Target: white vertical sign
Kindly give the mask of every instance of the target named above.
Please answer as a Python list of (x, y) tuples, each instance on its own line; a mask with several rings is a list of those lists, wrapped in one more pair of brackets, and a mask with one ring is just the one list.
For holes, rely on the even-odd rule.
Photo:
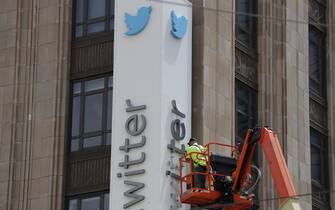
[(192, 23), (192, 6), (187, 0), (175, 0), (168, 3), (142, 0), (117, 0), (115, 4), (116, 11), (115, 15), (116, 19), (115, 26), (113, 116), (111, 168), (111, 210), (127, 209), (132, 210), (155, 210), (188, 209), (188, 205), (181, 205), (179, 201), (179, 182), (174, 175), (179, 175), (179, 151), (189, 138), (191, 133), (191, 93)]

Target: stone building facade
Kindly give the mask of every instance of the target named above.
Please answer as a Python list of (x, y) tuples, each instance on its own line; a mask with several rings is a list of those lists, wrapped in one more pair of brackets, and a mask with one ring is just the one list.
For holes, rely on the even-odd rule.
[[(193, 65), (193, 83), (195, 88), (193, 92), (193, 134), (206, 141), (213, 139), (220, 139), (227, 143), (233, 143), (237, 140), (244, 125), (240, 115), (244, 108), (248, 109), (247, 118), (257, 118), (256, 122), (249, 123), (269, 127), (276, 131), (279, 135), (290, 172), (298, 194), (304, 194), (300, 199), (303, 209), (334, 209), (334, 193), (317, 193), (334, 189), (334, 81), (334, 74), (332, 70), (333, 34), (333, 16), (334, 2), (330, 1), (309, 0), (275, 1), (268, 0), (248, 1), (239, 0), (217, 1), (194, 1), (195, 10), (193, 50), (194, 54)], [(278, 202), (275, 198), (276, 193), (264, 158), (259, 151), (258, 163), (263, 172), (263, 177), (258, 190), (259, 203), (260, 209), (278, 209)], [(315, 79), (322, 88), (322, 96), (314, 97), (312, 83)], [(319, 39), (318, 48), (313, 45), (313, 27), (322, 32)], [(247, 89), (255, 94), (242, 93), (241, 89)], [(318, 132), (318, 137), (312, 138), (311, 132)], [(313, 72), (319, 75), (316, 80)], [(315, 101), (320, 101), (319, 105), (315, 105)], [(256, 113), (255, 117), (249, 113)], [(258, 104), (253, 108), (253, 104)]]
[[(106, 209), (109, 185), (110, 144), (108, 140), (110, 133), (108, 122), (110, 111), (106, 107), (111, 96), (112, 86), (110, 79), (113, 74), (113, 0), (95, 1), (106, 10), (99, 16), (99, 8), (90, 9), (90, 0), (2, 0), (0, 10), (0, 210), (55, 210), (80, 209), (85, 203), (93, 206), (96, 200), (101, 209)], [(192, 135), (204, 141), (217, 140), (232, 144), (240, 140), (246, 127), (261, 125), (269, 126), (278, 133), (293, 181), (299, 194), (307, 194), (300, 198), (303, 209), (335, 209), (334, 193), (316, 193), (335, 189), (335, 74), (333, 70), (335, 57), (334, 27), (335, 21), (335, 3), (329, 0), (193, 0), (193, 90)], [(263, 177), (258, 189), (259, 209), (278, 209), (275, 190), (263, 156), (259, 150), (256, 161), (263, 173)], [(101, 128), (86, 127), (85, 116), (90, 116), (90, 109), (82, 107), (96, 107), (101, 105)], [(89, 97), (101, 97), (104, 105), (90, 104)], [(98, 174), (102, 176), (95, 180), (87, 178)]]

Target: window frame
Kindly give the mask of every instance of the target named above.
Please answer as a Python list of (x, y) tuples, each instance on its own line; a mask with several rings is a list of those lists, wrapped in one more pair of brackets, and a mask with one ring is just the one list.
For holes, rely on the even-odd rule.
[[(113, 84), (109, 88), (108, 85), (109, 78), (113, 78), (113, 75), (109, 74), (105, 74), (103, 75), (99, 75), (71, 81), (70, 87), (70, 91), (69, 110), (68, 129), (67, 148), (68, 146), (67, 152), (71, 155), (75, 155), (92, 151), (99, 151), (104, 148), (110, 149), (111, 144), (107, 144), (107, 138), (109, 132), (112, 136), (112, 129), (107, 128), (108, 123), (107, 121), (108, 115), (107, 117), (108, 111), (108, 92), (112, 90), (112, 98), (113, 96)], [(102, 104), (102, 119), (101, 130), (87, 133), (86, 134), (84, 130), (85, 112), (85, 97), (96, 94), (100, 94), (103, 93)], [(80, 97), (79, 128), (79, 136), (72, 136), (72, 128), (73, 98), (75, 97)], [(100, 78), (104, 78), (104, 88), (99, 90), (95, 90), (87, 92), (85, 92), (85, 82), (98, 79), (102, 79)], [(84, 139), (85, 138), (93, 137), (101, 135), (101, 144), (96, 146), (85, 148), (83, 147)], [(79, 139), (79, 145), (78, 150), (72, 151), (71, 144), (73, 139), (77, 138)], [(77, 83), (81, 83), (81, 90), (79, 94), (73, 94), (73, 86)]]
[[(73, 19), (72, 30), (72, 39), (76, 41), (89, 39), (100, 36), (105, 34), (114, 33), (114, 25), (111, 29), (110, 24), (111, 26), (111, 21), (115, 21), (115, 0), (105, 0), (105, 15), (103, 16), (91, 19), (88, 19), (88, 1), (90, 0), (82, 0), (83, 2), (83, 21), (79, 23), (76, 22), (76, 17), (77, 11), (76, 13), (77, 6), (76, 1), (78, 0), (73, 0), (73, 14), (72, 21)], [(104, 29), (105, 30), (92, 33), (88, 33), (88, 25), (91, 24), (98, 23), (100, 22), (104, 22)], [(76, 30), (77, 26), (83, 26), (83, 31), (82, 36), (76, 37)], [(114, 4), (114, 11), (112, 15), (111, 13), (111, 5)]]
[[(327, 72), (326, 69), (326, 54), (321, 52), (325, 49), (326, 45), (326, 34), (322, 31), (320, 30), (312, 24), (310, 24), (309, 27), (309, 36), (311, 35), (311, 30), (312, 30), (317, 33), (318, 33), (320, 43), (313, 43), (318, 45), (319, 46), (318, 51), (318, 60), (320, 61), (318, 67), (319, 71), (318, 74), (320, 78), (320, 81), (318, 85), (320, 86), (320, 91), (314, 89), (309, 86), (310, 96), (315, 100), (319, 102), (324, 105), (326, 105), (327, 92), (326, 85)], [(309, 73), (309, 81), (311, 85), (311, 83), (313, 79), (311, 78)], [(309, 48), (310, 48), (310, 44), (311, 40), (309, 37)], [(309, 50), (310, 53), (310, 49)]]
[[(245, 52), (245, 50), (241, 50), (237, 44), (235, 51), (235, 78), (242, 82), (253, 89), (258, 90), (258, 73), (257, 68), (258, 70), (257, 63), (258, 63), (257, 54), (254, 54), (254, 52)], [(249, 75), (244, 75), (242, 70), (237, 69), (243, 67), (237, 65), (241, 65), (237, 62), (240, 61), (242, 65), (242, 60), (243, 60), (245, 65), (247, 66), (251, 66), (255, 69), (254, 76), (256, 78), (251, 78), (251, 76)]]
[[(311, 141), (311, 146), (316, 147), (319, 149), (320, 153), (320, 159), (321, 157), (320, 166), (320, 172), (328, 170), (328, 159), (325, 154), (328, 154), (327, 147), (327, 136), (322, 133), (316, 129), (312, 127), (310, 127), (310, 128), (311, 137), (313, 132), (317, 137), (318, 135), (318, 143), (320, 144), (316, 144), (312, 142)], [(323, 189), (325, 185), (326, 186), (328, 184), (326, 176), (327, 173), (323, 174), (321, 172), (320, 177), (320, 183), (319, 181), (314, 179), (311, 177), (313, 184), (314, 184), (318, 187)], [(311, 166), (312, 168), (312, 163)]]
[[(327, 4), (326, 0), (309, 0), (309, 35), (310, 37), (312, 29), (317, 34), (319, 43), (315, 43), (318, 47), (318, 59), (320, 62), (318, 67), (320, 80), (319, 87), (320, 85), (320, 91), (314, 89), (311, 85), (313, 81), (310, 74), (310, 68), (309, 71), (309, 86), (310, 106), (313, 102), (314, 109), (319, 110), (315, 113), (310, 112), (310, 117), (320, 113), (324, 116), (327, 116), (327, 67), (326, 63), (327, 61), (327, 51), (326, 47), (327, 33), (327, 28), (319, 24), (326, 24), (326, 18)], [(329, 209), (330, 205), (330, 194), (319, 194), (318, 191), (324, 191), (329, 189), (329, 184), (330, 180), (329, 173), (330, 168), (329, 167), (328, 147), (329, 143), (328, 130), (328, 123), (321, 124), (311, 117), (310, 120), (310, 147), (318, 147), (320, 154), (320, 182), (311, 176), (312, 193), (312, 205), (313, 209)], [(317, 145), (312, 142), (312, 133), (315, 132), (318, 137), (319, 144)], [(312, 13), (312, 9), (316, 9), (320, 16), (316, 20)], [(312, 40), (309, 36), (309, 47)], [(312, 151), (311, 153), (311, 162), (312, 164)], [(313, 170), (311, 163), (311, 171)]]
[[(235, 119), (236, 117), (235, 123), (236, 121), (235, 131), (236, 135), (235, 136), (236, 141), (240, 141), (243, 142), (245, 136), (243, 137), (239, 136), (238, 133), (238, 125), (237, 127), (238, 119), (238, 115), (239, 113), (243, 115), (243, 116), (247, 116), (248, 120), (247, 125), (248, 123), (248, 128), (252, 128), (256, 126), (257, 124), (258, 119), (257, 112), (257, 104), (258, 106), (257, 97), (257, 90), (251, 87), (247, 84), (237, 78), (235, 80)], [(237, 89), (239, 85), (243, 86), (243, 89), (247, 89), (248, 91), (247, 95), (248, 99), (246, 100), (251, 101), (253, 97), (254, 94), (256, 96), (254, 100), (255, 102), (255, 104), (251, 103), (248, 103), (247, 113), (245, 113), (239, 112), (237, 101), (238, 99), (237, 93)], [(247, 133), (247, 132), (248, 131), (244, 132)]]
[[(308, 4), (309, 22), (310, 26), (311, 24), (315, 27), (324, 32), (326, 32), (326, 27), (324, 27), (317, 24), (325, 24), (326, 22), (326, 17), (327, 5), (326, 0), (308, 0)], [(320, 18), (322, 19), (315, 19), (315, 18), (311, 13), (311, 9), (316, 9), (324, 16)], [(310, 2), (314, 2), (314, 4), (312, 7), (312, 3)], [(324, 11), (319, 11), (322, 10)]]
[[(75, 210), (81, 210), (82, 200), (85, 199), (89, 198), (98, 197), (100, 198), (99, 205), (99, 209), (103, 210), (107, 210), (104, 207), (105, 195), (108, 194), (110, 195), (110, 191), (99, 191), (101, 192), (96, 192), (90, 193), (80, 194), (68, 197), (67, 196), (66, 203), (66, 209), (64, 210), (69, 210), (70, 201), (76, 199), (77, 201), (77, 205)], [(108, 208), (109, 210), (109, 207)]]
[[(239, 24), (237, 24), (239, 14), (236, 14), (235, 17), (235, 82), (235, 99), (234, 97), (235, 105), (235, 144), (239, 143), (239, 142), (243, 143), (245, 136), (241, 137), (238, 134), (238, 123), (237, 121), (239, 112), (237, 105), (237, 89), (239, 84), (243, 86), (248, 89), (248, 100), (250, 101), (254, 94), (254, 103), (248, 103), (248, 109), (247, 113), (248, 121), (248, 128), (256, 126), (258, 122), (258, 51), (257, 53), (258, 45), (258, 21), (256, 17), (251, 16), (247, 16), (249, 19), (249, 30), (244, 30), (243, 28), (239, 28)], [(258, 0), (252, 0), (249, 6), (249, 11), (238, 11), (244, 13), (251, 13), (256, 15), (258, 13), (257, 9), (258, 4)], [(254, 164), (258, 165), (258, 148), (256, 147), (254, 152), (253, 161)], [(248, 37), (248, 41), (242, 40), (239, 34), (239, 30), (244, 31)], [(251, 78), (248, 72), (251, 69), (243, 69), (241, 68), (252, 65), (255, 72), (251, 73), (253, 77)], [(252, 209), (259, 209), (259, 204), (260, 203), (256, 202)], [(235, 5), (239, 4), (236, 0)], [(241, 62), (243, 56), (244, 56), (243, 61), (245, 62)], [(258, 193), (256, 189), (256, 198)], [(237, 8), (234, 9), (237, 13)], [(239, 69), (237, 69), (240, 64)], [(239, 60), (241, 63), (238, 63)]]
[[(257, 22), (257, 18), (252, 16), (247, 16), (248, 19), (249, 17), (249, 24), (248, 29), (242, 28), (244, 27), (238, 27), (240, 26), (237, 21), (238, 21), (238, 16), (246, 16), (241, 14), (236, 14), (235, 16), (236, 26), (235, 30), (236, 38), (236, 45), (239, 45), (238, 49), (239, 48), (244, 51), (249, 53), (250, 51), (254, 55), (258, 54), (257, 53), (257, 43), (258, 45), (257, 38), (257, 29), (258, 31)], [(235, 1), (236, 8), (235, 9), (237, 13), (249, 13), (254, 14), (256, 15), (258, 11), (257, 9), (258, 0), (249, 0), (250, 4), (248, 10), (249, 11), (237, 11), (238, 0)], [(245, 40), (241, 39), (240, 35), (239, 30), (241, 30), (248, 35), (248, 38), (247, 43)]]

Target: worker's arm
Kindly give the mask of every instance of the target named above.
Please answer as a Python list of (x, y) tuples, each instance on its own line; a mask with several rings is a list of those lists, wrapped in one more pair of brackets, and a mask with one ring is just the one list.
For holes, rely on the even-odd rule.
[(191, 146), (189, 147), (188, 147), (186, 151), (187, 153), (191, 158), (193, 163), (195, 163), (201, 166), (205, 166), (206, 164), (206, 158), (203, 154), (203, 153), (199, 147), (200, 146)]
[(191, 146), (187, 148), (186, 151), (187, 155), (191, 157), (189, 158), (191, 158), (193, 162), (196, 162), (197, 158), (197, 153), (199, 152), (198, 148), (195, 147), (195, 146)]
[(200, 145), (198, 145), (199, 149), (200, 149), (201, 153), (206, 153), (207, 152), (207, 148)]

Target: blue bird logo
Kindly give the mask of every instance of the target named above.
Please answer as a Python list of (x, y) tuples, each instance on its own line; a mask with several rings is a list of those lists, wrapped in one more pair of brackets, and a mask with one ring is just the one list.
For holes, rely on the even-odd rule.
[(149, 6), (147, 7), (142, 7), (137, 11), (137, 15), (135, 16), (133, 16), (127, 13), (125, 13), (125, 22), (128, 28), (128, 30), (125, 34), (129, 36), (132, 36), (137, 34), (141, 32), (146, 26), (149, 20), (151, 14), (152, 8), (153, 7)]
[(171, 32), (172, 36), (178, 39), (179, 39), (183, 38), (187, 30), (187, 20), (185, 16), (177, 17), (174, 11), (172, 11), (171, 14), (172, 29)]

